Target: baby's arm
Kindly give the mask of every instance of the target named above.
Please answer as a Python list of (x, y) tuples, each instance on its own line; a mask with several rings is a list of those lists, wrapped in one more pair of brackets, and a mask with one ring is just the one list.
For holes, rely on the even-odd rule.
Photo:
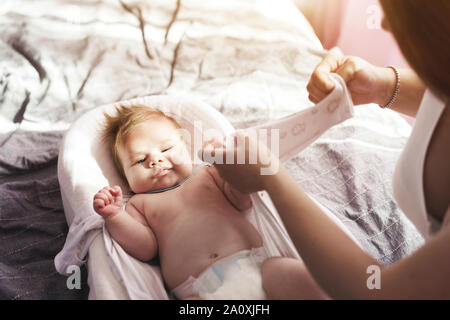
[(210, 167), (209, 170), (215, 181), (217, 185), (222, 191), (227, 198), (233, 205), (237, 210), (242, 211), (252, 208), (252, 203), (250, 195), (251, 194), (243, 193), (234, 188), (227, 182), (222, 178), (215, 167)]
[(94, 210), (105, 219), (106, 226), (113, 239), (120, 244), (125, 251), (137, 259), (144, 261), (149, 261), (157, 255), (157, 243), (155, 235), (147, 223), (141, 212), (136, 207), (131, 199), (127, 204), (125, 210), (122, 208), (123, 202), (122, 192), (119, 186), (114, 187), (106, 187), (99, 191), (94, 197)]

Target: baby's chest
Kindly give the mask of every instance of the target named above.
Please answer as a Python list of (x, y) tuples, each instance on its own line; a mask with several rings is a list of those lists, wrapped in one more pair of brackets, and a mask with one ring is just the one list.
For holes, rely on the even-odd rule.
[(221, 191), (215, 183), (214, 181), (202, 180), (199, 179), (198, 181), (193, 181), (193, 183), (185, 186), (185, 187), (180, 189), (178, 193), (176, 193), (171, 197), (172, 201), (177, 203), (184, 208), (188, 210), (197, 210), (197, 211), (219, 205), (222, 203), (224, 197)]
[(148, 199), (148, 207), (153, 206), (151, 215), (158, 217), (165, 215), (166, 219), (175, 218), (182, 213), (191, 212), (199, 212), (221, 204), (224, 200), (224, 196), (219, 187), (215, 184), (214, 180), (209, 180), (208, 177), (203, 177), (203, 179), (192, 179), (176, 189), (157, 194)]

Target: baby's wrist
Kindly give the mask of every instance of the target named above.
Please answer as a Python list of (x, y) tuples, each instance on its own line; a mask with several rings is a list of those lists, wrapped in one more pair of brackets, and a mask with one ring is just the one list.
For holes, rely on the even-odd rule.
[(104, 215), (102, 215), (103, 219), (106, 221), (110, 221), (118, 217), (123, 210), (120, 209), (116, 211), (116, 212)]

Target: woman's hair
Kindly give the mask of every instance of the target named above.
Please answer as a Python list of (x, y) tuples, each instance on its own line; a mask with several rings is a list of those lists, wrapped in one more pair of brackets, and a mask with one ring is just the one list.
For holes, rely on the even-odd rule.
[(402, 52), (411, 66), (430, 89), (440, 97), (446, 100), (450, 99), (450, 74), (449, 70), (450, 64), (450, 0), (435, 0), (431, 1), (421, 0), (380, 0), (382, 6), (384, 10), (385, 16), (390, 26), (391, 30), (399, 45)]
[(102, 138), (108, 145), (115, 164), (121, 177), (127, 181), (121, 160), (118, 153), (118, 148), (127, 138), (132, 128), (141, 123), (151, 119), (166, 119), (173, 123), (175, 128), (177, 129), (181, 128), (175, 119), (164, 114), (162, 111), (144, 106), (140, 105), (129, 106), (131, 107), (123, 106), (116, 107), (116, 112), (114, 115), (104, 114), (106, 120), (104, 125)]

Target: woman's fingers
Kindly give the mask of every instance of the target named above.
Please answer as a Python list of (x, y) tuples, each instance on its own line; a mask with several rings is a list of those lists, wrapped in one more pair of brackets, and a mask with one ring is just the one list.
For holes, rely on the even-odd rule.
[[(231, 152), (229, 150), (225, 149), (223, 145), (224, 144), (214, 143), (206, 143), (202, 149), (200, 150), (198, 155), (200, 159), (209, 163), (214, 164), (222, 164), (226, 163), (227, 156), (227, 152)], [(232, 153), (234, 151), (232, 150), (231, 150)]]
[(323, 64), (322, 62), (316, 69), (312, 75), (311, 80), (312, 84), (318, 89), (322, 92), (326, 93), (330, 93), (335, 87), (335, 83), (333, 81), (330, 76), (330, 74), (335, 72), (335, 69), (330, 67), (327, 63)]
[(256, 165), (259, 167), (264, 168), (270, 166), (273, 157), (271, 153), (263, 143), (258, 142), (255, 138), (251, 138), (248, 133), (241, 131), (236, 131), (235, 134), (228, 139), (226, 144), (222, 143), (215, 145), (208, 142), (204, 146), (199, 152), (199, 157), (204, 161), (217, 165), (227, 164), (248, 165)]
[(226, 145), (227, 143), (227, 138), (215, 138), (207, 141), (203, 146), (201, 150), (199, 150), (198, 155), (202, 160), (208, 162), (212, 164), (225, 164), (228, 158), (228, 163), (231, 159), (231, 157), (234, 152), (234, 148), (237, 144), (235, 143), (236, 139), (236, 134), (230, 139), (234, 139), (234, 145), (228, 149)]
[(315, 104), (319, 103), (320, 101), (316, 98), (310, 94), (308, 98), (309, 98), (309, 100)]
[(316, 68), (313, 73), (307, 87), (309, 94), (309, 98), (312, 102), (317, 103), (323, 100), (335, 87), (334, 81), (331, 79), (330, 74), (335, 73), (342, 77), (346, 84), (349, 84), (355, 77), (358, 71), (361, 67), (361, 61), (354, 57), (345, 57), (342, 55), (337, 54), (333, 52), (328, 54)]
[(330, 74), (334, 73), (338, 70), (340, 62), (342, 58), (334, 53), (330, 53), (321, 61), (314, 71), (307, 86), (307, 89), (309, 93), (310, 99), (312, 102), (317, 103), (324, 99), (327, 95), (333, 91), (335, 87), (335, 82), (331, 79)]
[(317, 103), (323, 100), (332, 90), (328, 92), (321, 89), (316, 86), (314, 81), (310, 81), (307, 87), (307, 89), (309, 93), (309, 98), (312, 102)]
[(262, 190), (263, 186), (264, 175), (272, 174), (272, 170), (276, 172), (278, 168), (272, 165), (277, 163), (272, 154), (264, 145), (247, 132), (237, 131), (234, 135), (226, 139), (226, 144), (221, 146), (216, 147), (212, 144), (206, 143), (202, 150), (199, 151), (199, 157), (205, 161), (214, 164), (222, 178), (239, 191), (246, 193)]
[(357, 70), (357, 66), (354, 60), (350, 59), (346, 59), (344, 63), (336, 70), (336, 73), (341, 76), (346, 84), (348, 84), (354, 77)]

